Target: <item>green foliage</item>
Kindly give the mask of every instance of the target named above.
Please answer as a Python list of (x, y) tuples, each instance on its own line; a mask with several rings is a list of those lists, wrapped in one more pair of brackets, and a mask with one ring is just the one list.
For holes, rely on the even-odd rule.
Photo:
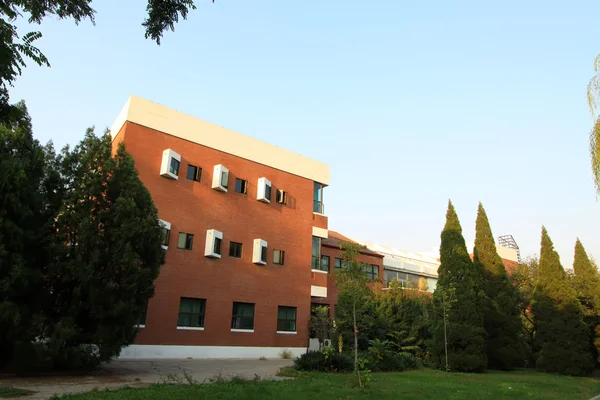
[(375, 296), (375, 313), (378, 317), (379, 324), (379, 334), (383, 333), (391, 341), (393, 346), (399, 351), (409, 351), (419, 358), (423, 358), (425, 354), (425, 343), (431, 337), (429, 329), (432, 306), (432, 298), (430, 294), (399, 288), (391, 288), (385, 291), (378, 291)]
[(487, 364), (487, 359), (485, 351), (485, 334), (483, 316), (487, 300), (485, 294), (480, 286), (482, 279), (482, 274), (480, 270), (474, 267), (466, 247), (458, 217), (451, 202), (449, 201), (445, 227), (441, 235), (440, 257), (441, 264), (438, 270), (439, 278), (433, 298), (434, 300), (432, 354), (434, 360), (440, 368), (446, 367), (445, 352), (445, 339), (447, 338), (448, 365), (447, 369), (458, 372), (483, 372)]
[(42, 287), (42, 266), (49, 258), (45, 245), (48, 241), (53, 214), (45, 195), (47, 182), (45, 169), (46, 165), (46, 156), (44, 148), (33, 138), (30, 118), (23, 102), (15, 105), (12, 117), (4, 119), (0, 127), (0, 369), (4, 367), (12, 358), (15, 347), (22, 343), (29, 343), (36, 335), (36, 328), (40, 321), (41, 300), (39, 294)]
[(333, 320), (330, 315), (330, 310), (328, 306), (313, 306), (309, 322), (310, 337), (316, 337), (319, 342), (319, 346), (322, 347), (325, 340), (333, 336)]
[(522, 341), (518, 291), (509, 278), (502, 261), (496, 250), (496, 246), (489, 222), (483, 206), (479, 202), (476, 224), (476, 233), (473, 265), (483, 276), (483, 288), (487, 298), (487, 302), (484, 317), (484, 326), (487, 334), (486, 343), (486, 351), (489, 368), (510, 370), (523, 364), (523, 346)]
[(600, 353), (600, 278), (597, 267), (592, 264), (581, 242), (577, 239), (575, 247), (574, 264), (574, 275), (571, 281), (579, 300), (583, 310), (584, 322), (588, 325), (590, 332), (590, 340), (594, 358), (598, 364), (598, 357)]
[[(368, 285), (369, 280), (364, 272), (363, 264), (356, 260), (360, 250), (361, 246), (351, 243), (343, 242), (340, 249), (344, 250), (342, 256), (343, 262), (346, 267), (339, 270), (336, 274), (336, 283), (339, 289), (338, 296), (338, 308), (340, 304), (346, 303), (350, 307), (341, 307), (340, 317), (342, 317), (340, 327), (342, 333), (348, 330), (341, 327), (345, 326), (352, 326), (354, 347), (354, 370), (358, 379), (358, 385), (362, 387), (361, 372), (359, 366), (358, 353), (359, 349), (358, 340), (358, 327), (357, 308), (362, 308), (372, 304), (369, 300), (373, 294)], [(349, 313), (352, 319), (351, 325), (349, 322)]]
[[(52, 249), (54, 256), (46, 271), (45, 284), (44, 313), (47, 317), (41, 336), (50, 339), (49, 351), (57, 367), (70, 367), (71, 360), (104, 361), (119, 354), (121, 348), (133, 342), (136, 334), (135, 321), (145, 309), (147, 300), (154, 294), (153, 281), (158, 275), (163, 259), (157, 213), (149, 193), (138, 177), (132, 158), (121, 144), (113, 158), (110, 135), (97, 136), (89, 129), (84, 139), (73, 151), (65, 149), (61, 155), (60, 170), (67, 190), (55, 223), (56, 232)], [(81, 352), (79, 344), (97, 343), (96, 356), (89, 359), (78, 357)]]
[(541, 250), (538, 276), (533, 295), (531, 307), (536, 327), (534, 346), (537, 370), (568, 375), (587, 375), (592, 371), (594, 364), (590, 347), (588, 326), (583, 322), (582, 309), (575, 291), (568, 282), (566, 274), (560, 263), (559, 257), (545, 228), (542, 231)]
[(539, 260), (535, 257), (530, 257), (518, 265), (511, 277), (512, 282), (518, 290), (519, 299), (518, 303), (521, 317), (521, 326), (523, 334), (524, 346), (524, 354), (526, 366), (535, 366), (535, 360), (533, 354), (534, 350), (535, 322), (530, 307), (539, 268)]
[(348, 353), (341, 353), (334, 351), (329, 352), (325, 351), (309, 351), (294, 360), (294, 369), (301, 371), (313, 371), (336, 372), (350, 372), (354, 370), (354, 366), (352, 358)]
[(23, 103), (12, 107), (0, 126), (0, 367), (20, 371), (29, 371), (40, 364), (63, 368), (86, 368), (119, 354), (121, 348), (133, 342), (136, 333), (135, 322), (145, 309), (148, 298), (153, 295), (153, 284), (163, 260), (157, 214), (149, 193), (138, 177), (133, 160), (122, 144), (113, 156), (110, 134), (98, 138), (90, 130), (82, 142), (72, 151), (67, 148), (57, 157), (51, 144), (43, 147), (33, 139), (30, 119)]

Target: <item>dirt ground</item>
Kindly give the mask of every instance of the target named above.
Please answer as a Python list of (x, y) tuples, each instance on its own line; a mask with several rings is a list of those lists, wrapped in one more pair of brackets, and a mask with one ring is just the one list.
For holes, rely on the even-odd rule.
[(99, 370), (84, 376), (47, 376), (22, 378), (6, 375), (0, 377), (0, 386), (10, 386), (35, 391), (32, 395), (19, 398), (23, 400), (38, 400), (47, 399), (56, 394), (73, 393), (109, 389), (117, 389), (123, 387), (143, 387), (156, 383), (187, 383), (191, 382), (206, 383), (212, 378), (219, 376), (225, 377), (240, 376), (251, 378), (258, 376), (263, 379), (280, 379), (276, 375), (280, 368), (291, 365), (293, 361), (284, 359), (266, 360), (214, 360), (162, 360), (117, 360), (103, 366)]

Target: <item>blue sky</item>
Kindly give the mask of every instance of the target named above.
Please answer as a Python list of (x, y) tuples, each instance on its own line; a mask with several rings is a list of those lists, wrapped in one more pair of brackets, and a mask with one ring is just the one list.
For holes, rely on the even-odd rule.
[(597, 28), (599, 2), (511, 1), (488, 5), (480, 1), (397, 1), (331, 0), (310, 2), (293, 0), (195, 0), (199, 8), (164, 37), (161, 47), (144, 38), (145, 0), (95, 0), (96, 24), (48, 19), (41, 26), (44, 37), (38, 44), (50, 60), (53, 68), (39, 68), (31, 62), (11, 91), (12, 100), (25, 99), (32, 115), (35, 135), (43, 142), (52, 139), (57, 147), (80, 140), (88, 126), (95, 125), (99, 132), (110, 126), (129, 95), (134, 94), (330, 164), (331, 184), (324, 193), (330, 228), (352, 237), (414, 251), (431, 251), (437, 247), (449, 197), (458, 210), (466, 240), (473, 240), (477, 203), (483, 201), (495, 236), (512, 233), (525, 255), (539, 252), (541, 224), (546, 225), (565, 266), (571, 266), (574, 241), (578, 236), (591, 254), (600, 260), (600, 204), (596, 200), (588, 158), (588, 133), (592, 123), (586, 104), (585, 88), (593, 73), (592, 60), (600, 50), (600, 32)]

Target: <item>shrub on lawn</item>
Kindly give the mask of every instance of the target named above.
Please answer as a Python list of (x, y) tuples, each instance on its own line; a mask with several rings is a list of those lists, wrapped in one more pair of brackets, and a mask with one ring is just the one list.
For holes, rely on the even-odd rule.
[(353, 358), (348, 353), (330, 352), (326, 353), (322, 352), (310, 351), (295, 359), (294, 364), (295, 369), (301, 371), (315, 371), (338, 372), (350, 372), (354, 370)]
[(296, 370), (303, 371), (325, 371), (325, 356), (322, 352), (314, 351), (309, 351), (294, 360), (294, 366)]

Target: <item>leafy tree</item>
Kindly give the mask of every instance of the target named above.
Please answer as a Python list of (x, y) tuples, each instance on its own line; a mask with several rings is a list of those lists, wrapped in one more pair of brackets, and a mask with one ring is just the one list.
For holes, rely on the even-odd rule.
[[(118, 355), (122, 347), (132, 343), (136, 334), (135, 321), (145, 310), (146, 301), (154, 294), (153, 282), (158, 275), (163, 259), (157, 213), (149, 193), (140, 180), (134, 166), (134, 162), (121, 142), (113, 158), (110, 134), (98, 138), (90, 128), (81, 143), (72, 151), (66, 148), (60, 158), (60, 171), (65, 189), (65, 194), (55, 225), (56, 232), (52, 249), (54, 258), (45, 271), (44, 310), (45, 320), (41, 336), (48, 340), (48, 350), (56, 367), (82, 367)], [(99, 346), (91, 352), (84, 344), (95, 344)]]
[[(0, 116), (9, 109), (7, 85), (11, 85), (26, 65), (25, 58), (29, 58), (39, 65), (51, 66), (48, 59), (33, 43), (43, 36), (38, 30), (27, 33), (20, 39), (16, 26), (17, 21), (26, 15), (29, 23), (39, 24), (48, 16), (55, 16), (60, 19), (72, 18), (76, 23), (88, 19), (95, 24), (95, 10), (91, 8), (92, 0), (0, 0)], [(189, 11), (197, 9), (193, 0), (148, 0), (147, 7), (147, 17), (142, 24), (145, 29), (145, 37), (154, 40), (159, 45), (164, 32), (168, 30), (174, 31), (174, 25), (181, 19), (186, 19)]]
[(309, 327), (311, 334), (310, 338), (317, 337), (319, 344), (319, 350), (323, 347), (326, 339), (330, 339), (332, 337), (333, 327), (333, 321), (330, 315), (330, 310), (328, 306), (324, 305), (313, 306), (311, 310), (311, 316), (309, 322)]
[(446, 217), (446, 223), (441, 235), (439, 278), (433, 298), (434, 302), (433, 324), (432, 328), (433, 338), (432, 356), (440, 368), (445, 365), (447, 369), (459, 372), (483, 372), (487, 364), (487, 359), (485, 351), (485, 334), (483, 317), (486, 301), (486, 297), (480, 285), (482, 278), (480, 270), (474, 267), (466, 247), (458, 217), (451, 202), (449, 202)]
[(577, 239), (575, 247), (574, 266), (573, 264), (574, 275), (571, 281), (577, 293), (579, 299), (582, 306), (584, 319), (590, 330), (590, 339), (596, 362), (598, 364), (598, 356), (600, 353), (600, 277), (598, 274), (598, 270), (591, 262), (581, 242)]
[(425, 342), (430, 336), (428, 328), (430, 308), (432, 303), (431, 294), (427, 293), (421, 293), (417, 291), (403, 289), (398, 281), (396, 281), (390, 284), (390, 288), (385, 291), (379, 291), (375, 293), (374, 301), (376, 305), (376, 313), (382, 320), (387, 322), (386, 327), (386, 336), (398, 347), (405, 347), (407, 342), (412, 342), (411, 344), (418, 347), (417, 356), (424, 357)]
[(31, 122), (25, 104), (22, 102), (14, 106), (12, 117), (4, 119), (0, 127), (0, 370), (12, 359), (15, 347), (21, 343), (28, 343), (34, 338), (41, 305), (39, 295), (42, 284), (42, 273), (41, 266), (48, 258), (46, 243), (52, 215), (47, 203), (45, 186), (46, 180), (45, 170), (46, 158), (44, 150), (37, 140), (33, 139)]
[(593, 370), (594, 364), (590, 347), (588, 326), (583, 322), (582, 309), (575, 291), (568, 281), (565, 271), (561, 265), (558, 254), (554, 249), (553, 244), (545, 228), (542, 229), (541, 247), (539, 269), (531, 306), (536, 328), (534, 347), (536, 362), (536, 369), (543, 371), (571, 375), (587, 375)]
[(535, 320), (531, 312), (531, 303), (539, 268), (539, 262), (538, 258), (534, 256), (525, 260), (517, 266), (511, 277), (513, 283), (518, 290), (522, 332), (523, 332), (525, 348), (524, 349), (526, 361), (528, 365), (535, 365), (535, 360), (533, 355), (535, 332)]
[(489, 301), (484, 316), (484, 326), (487, 334), (486, 345), (486, 351), (489, 368), (509, 370), (521, 364), (523, 358), (522, 349), (518, 291), (511, 281), (500, 257), (497, 252), (495, 243), (486, 213), (481, 203), (479, 203), (476, 224), (476, 234), (474, 252), (474, 265), (476, 269), (482, 271), (484, 278), (484, 290)]
[(367, 300), (372, 297), (373, 293), (368, 286), (369, 280), (365, 273), (363, 263), (358, 262), (356, 259), (362, 246), (356, 244), (345, 242), (341, 242), (341, 249), (344, 250), (342, 257), (345, 267), (336, 272), (336, 284), (338, 288), (338, 305), (335, 309), (340, 308), (340, 312), (336, 311), (336, 316), (340, 315), (342, 325), (344, 321), (344, 313), (347, 317), (347, 312), (344, 312), (344, 303), (350, 305), (351, 309), (352, 326), (354, 343), (354, 369), (358, 379), (359, 386), (363, 386), (359, 365), (358, 352), (359, 348), (358, 339), (357, 309), (366, 304), (373, 304)]
[(600, 116), (596, 116), (596, 111), (600, 102), (600, 53), (594, 60), (594, 70), (596, 74), (590, 81), (587, 88), (587, 99), (590, 112), (595, 121), (589, 135), (589, 147), (593, 177), (597, 194), (600, 194)]

